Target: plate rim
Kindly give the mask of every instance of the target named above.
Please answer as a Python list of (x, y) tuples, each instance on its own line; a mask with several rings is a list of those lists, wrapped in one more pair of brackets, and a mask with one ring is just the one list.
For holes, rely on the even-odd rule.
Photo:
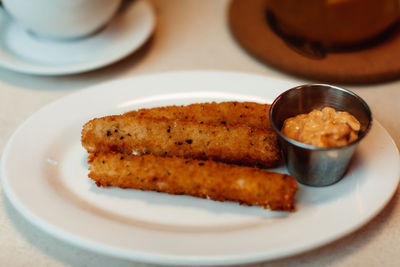
[[(251, 73), (226, 71), (209, 71), (189, 71), (167, 72), (155, 74), (148, 74), (109, 81), (89, 87), (80, 91), (69, 94), (43, 107), (28, 118), (18, 127), (9, 139), (4, 148), (1, 159), (0, 172), (1, 179), (3, 186), (3, 190), (10, 201), (14, 206), (26, 219), (45, 232), (79, 247), (110, 256), (115, 256), (136, 261), (140, 261), (149, 263), (185, 265), (185, 264), (212, 265), (216, 264), (221, 265), (251, 263), (263, 261), (279, 259), (285, 257), (299, 254), (327, 244), (351, 233), (365, 225), (374, 217), (381, 212), (391, 199), (398, 186), (393, 187), (391, 194), (387, 196), (381, 207), (374, 212), (360, 223), (349, 228), (338, 236), (334, 236), (326, 239), (317, 244), (312, 244), (307, 247), (299, 248), (292, 251), (287, 251), (273, 257), (265, 258), (265, 254), (258, 253), (245, 256), (231, 257), (228, 258), (219, 256), (213, 257), (207, 256), (207, 260), (203, 259), (199, 262), (199, 258), (182, 257), (178, 259), (176, 256), (161, 255), (141, 252), (135, 255), (131, 250), (121, 252), (122, 249), (115, 249), (109, 250), (106, 244), (98, 244), (97, 242), (69, 234), (65, 230), (51, 227), (49, 228), (43, 227), (43, 221), (38, 217), (30, 212), (17, 198), (9, 187), (6, 176), (6, 156), (8, 151), (11, 147), (12, 141), (17, 134), (32, 117), (40, 115), (40, 112), (57, 104), (70, 98), (74, 98), (79, 95), (85, 95), (102, 88), (106, 88), (115, 83), (124, 82), (128, 82), (139, 78), (148, 77), (176, 75), (196, 75), (200, 74), (205, 75), (243, 75), (249, 77), (258, 77), (268, 80), (283, 81), (288, 83), (292, 82)], [(397, 186), (400, 178), (400, 165), (399, 151), (393, 139), (382, 125), (378, 121), (374, 120), (374, 127), (379, 126), (390, 139), (391, 144), (397, 151), (397, 160), (398, 164), (397, 169)], [(114, 250), (120, 251), (120, 253), (116, 253)], [(48, 227), (48, 223), (44, 223)]]

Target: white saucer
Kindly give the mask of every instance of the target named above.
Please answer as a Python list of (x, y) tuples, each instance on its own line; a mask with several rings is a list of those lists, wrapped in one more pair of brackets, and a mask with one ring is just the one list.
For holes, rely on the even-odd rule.
[(140, 0), (127, 4), (105, 28), (90, 37), (68, 41), (52, 40), (41, 38), (27, 31), (20, 25), (14, 21), (0, 8), (0, 66), (12, 70), (29, 74), (44, 75), (63, 75), (84, 72), (105, 66), (115, 62), (125, 57), (140, 47), (150, 36), (154, 29), (156, 19), (154, 11), (150, 3), (145, 0)]

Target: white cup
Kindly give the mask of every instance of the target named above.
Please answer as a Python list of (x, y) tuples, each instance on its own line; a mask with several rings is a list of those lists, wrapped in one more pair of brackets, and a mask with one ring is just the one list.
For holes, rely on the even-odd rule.
[(43, 37), (59, 39), (71, 39), (86, 36), (98, 30), (110, 21), (120, 6), (122, 0), (1, 0), (5, 9), (13, 18), (27, 29), (36, 34)]

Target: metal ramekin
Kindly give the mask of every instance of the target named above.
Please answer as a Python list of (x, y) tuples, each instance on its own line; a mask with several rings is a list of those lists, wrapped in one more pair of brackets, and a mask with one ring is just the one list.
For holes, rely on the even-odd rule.
[[(371, 127), (372, 119), (371, 111), (365, 101), (351, 91), (334, 86), (323, 84), (308, 84), (295, 87), (286, 91), (276, 98), (271, 107), (269, 113), (272, 128), (277, 132), (284, 155), (288, 170), (300, 183), (312, 186), (325, 186), (333, 184), (337, 182), (343, 177), (353, 155), (357, 145), (365, 136)], [(309, 145), (291, 139), (280, 133), (285, 119), (301, 114), (308, 113), (315, 109), (321, 109), (328, 106), (340, 111), (344, 111), (348, 112), (357, 118), (361, 125), (361, 129), (358, 135), (358, 139), (345, 146), (322, 148)]]

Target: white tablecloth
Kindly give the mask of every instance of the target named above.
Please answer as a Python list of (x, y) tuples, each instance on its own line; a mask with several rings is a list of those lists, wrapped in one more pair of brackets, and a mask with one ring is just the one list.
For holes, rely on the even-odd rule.
[[(1, 153), (9, 138), (19, 125), (33, 113), (48, 103), (86, 87), (110, 80), (137, 75), (179, 70), (221, 70), (242, 71), (295, 81), (300, 84), (310, 82), (287, 75), (264, 65), (248, 55), (233, 39), (228, 29), (226, 15), (228, 0), (153, 0), (157, 15), (157, 27), (151, 40), (137, 52), (122, 61), (99, 70), (77, 75), (56, 77), (31, 76), (0, 69), (0, 151)], [(303, 254), (280, 260), (267, 263), (260, 263), (260, 265), (299, 266), (400, 266), (400, 206), (399, 191), (380, 214), (359, 230), (331, 244)], [(134, 263), (101, 255), (78, 248), (53, 237), (34, 226), (19, 214), (0, 191), (0, 266), (148, 266), (141, 263)], [(386, 128), (399, 147), (400, 141), (400, 81), (364, 86), (346, 86), (364, 98), (371, 107), (374, 117)]]

